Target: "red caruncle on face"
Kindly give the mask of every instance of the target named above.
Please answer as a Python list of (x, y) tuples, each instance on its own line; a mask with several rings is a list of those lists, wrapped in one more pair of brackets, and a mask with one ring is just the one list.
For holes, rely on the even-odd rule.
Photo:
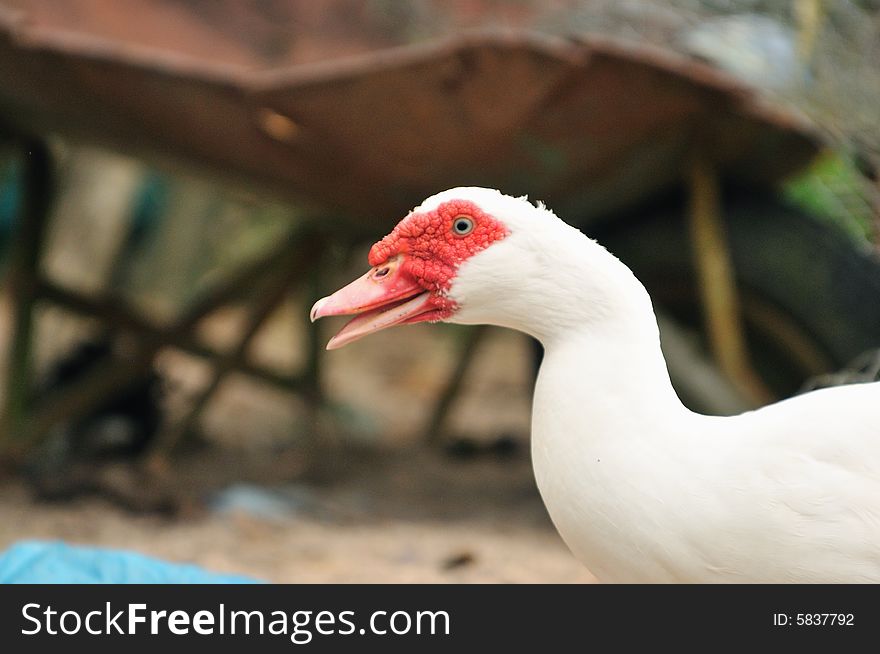
[[(441, 204), (434, 211), (412, 213), (400, 222), (391, 233), (373, 246), (369, 254), (369, 264), (374, 267), (381, 266), (397, 255), (404, 255), (401, 272), (415, 279), (422, 288), (431, 292), (431, 301), (436, 310), (431, 320), (438, 320), (449, 316), (455, 309), (455, 303), (444, 295), (451, 286), (459, 265), (475, 254), (508, 235), (508, 231), (504, 225), (471, 202), (463, 200), (453, 200)], [(468, 221), (472, 221), (473, 227), (468, 233), (459, 233), (454, 226), (464, 227), (468, 225)]]

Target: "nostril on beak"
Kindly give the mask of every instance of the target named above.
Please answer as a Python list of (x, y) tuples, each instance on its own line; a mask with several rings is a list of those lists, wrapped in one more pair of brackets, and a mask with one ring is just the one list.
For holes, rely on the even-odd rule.
[(380, 279), (386, 276), (390, 271), (390, 267), (386, 266), (376, 271), (373, 275), (374, 279)]

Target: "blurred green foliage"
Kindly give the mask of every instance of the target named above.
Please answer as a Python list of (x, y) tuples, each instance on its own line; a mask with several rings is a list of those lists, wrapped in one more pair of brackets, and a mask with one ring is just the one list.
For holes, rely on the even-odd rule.
[(806, 170), (784, 186), (783, 193), (786, 199), (810, 213), (835, 225), (861, 243), (870, 242), (873, 236), (872, 209), (866, 181), (859, 170), (852, 155), (845, 151), (830, 151), (821, 156)]

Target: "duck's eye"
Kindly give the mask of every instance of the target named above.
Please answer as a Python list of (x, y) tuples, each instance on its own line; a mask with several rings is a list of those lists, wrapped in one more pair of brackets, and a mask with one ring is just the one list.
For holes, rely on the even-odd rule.
[(453, 221), (453, 232), (460, 237), (468, 234), (474, 229), (474, 221), (470, 217), (464, 216), (458, 216)]

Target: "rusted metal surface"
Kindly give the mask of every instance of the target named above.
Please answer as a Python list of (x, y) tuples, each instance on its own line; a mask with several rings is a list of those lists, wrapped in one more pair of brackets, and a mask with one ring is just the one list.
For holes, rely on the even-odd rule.
[[(265, 21), (242, 19), (242, 30), (206, 31), (206, 23), (229, 20), (209, 3), (130, 0), (114, 4), (91, 1), (7, 0), (0, 4), (0, 121), (37, 132), (56, 132), (135, 154), (190, 162), (356, 218), (373, 230), (385, 229), (421, 198), (447, 186), (477, 184), (544, 199), (567, 218), (578, 220), (622, 208), (684, 177), (689, 151), (697, 138), (723, 176), (752, 184), (770, 184), (801, 166), (818, 150), (818, 140), (808, 124), (794, 114), (767, 107), (733, 79), (705, 65), (667, 53), (605, 41), (564, 39), (522, 30), (462, 32), (415, 45), (367, 20), (358, 30), (360, 3), (332, 2), (347, 28), (322, 40), (308, 26), (332, 23), (333, 16), (316, 11), (309, 21), (296, 23), (300, 46), (279, 55), (266, 46)], [(305, 13), (312, 3), (286, 3)]]

